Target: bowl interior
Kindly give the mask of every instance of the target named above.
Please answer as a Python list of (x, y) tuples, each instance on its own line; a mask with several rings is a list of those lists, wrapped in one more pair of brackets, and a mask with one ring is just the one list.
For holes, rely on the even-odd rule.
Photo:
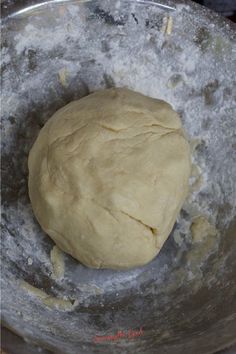
[[(234, 340), (232, 311), (236, 306), (233, 294), (235, 290), (235, 250), (234, 227), (236, 194), (235, 187), (235, 108), (233, 102), (233, 91), (235, 87), (235, 63), (232, 58), (235, 51), (234, 34), (229, 24), (219, 17), (200, 7), (187, 2), (116, 1), (106, 0), (102, 1), (75, 1), (39, 3), (10, 12), (3, 22), (2, 74), (3, 80), (2, 98), (3, 133), (2, 137), (3, 249), (3, 316), (5, 324), (25, 337), (72, 354), (78, 351), (91, 353), (97, 345), (93, 343), (94, 336), (114, 333), (118, 330), (143, 327), (144, 335), (137, 341), (131, 341), (127, 338), (112, 344), (115, 352), (119, 352), (119, 346), (142, 353), (145, 348), (165, 348), (166, 352), (185, 353), (200, 347), (202, 354)], [(87, 268), (65, 254), (65, 277), (61, 280), (53, 280), (50, 253), (54, 243), (41, 230), (32, 213), (27, 190), (27, 161), (28, 153), (40, 129), (55, 111), (69, 102), (84, 96), (98, 89), (113, 87), (127, 87), (150, 96), (166, 100), (179, 112), (192, 147), (193, 173), (191, 180), (191, 191), (172, 232), (160, 254), (147, 266), (128, 271), (94, 270)], [(48, 308), (38, 297), (21, 287), (22, 280), (45, 291), (49, 296), (79, 301), (71, 311), (59, 311), (55, 308)], [(218, 230), (215, 235), (194, 243), (191, 231), (192, 221), (199, 216), (203, 216)], [(110, 352), (110, 342), (103, 342), (102, 347), (103, 352)], [(218, 330), (225, 331), (225, 336), (218, 337)], [(227, 293), (227, 306), (223, 299)]]

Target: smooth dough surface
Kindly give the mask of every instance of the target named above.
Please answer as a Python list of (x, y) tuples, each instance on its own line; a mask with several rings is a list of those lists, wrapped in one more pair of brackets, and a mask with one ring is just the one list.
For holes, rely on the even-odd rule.
[(148, 97), (126, 89), (118, 88), (98, 91), (68, 105), (56, 112), (41, 130), (30, 152), (29, 159), (29, 193), (34, 213), (44, 231), (51, 237), (60, 248), (89, 267), (100, 268), (124, 269), (146, 264), (156, 256), (171, 232), (188, 190), (188, 181), (190, 173), (190, 152), (188, 143), (184, 136), (178, 115), (166, 102)]

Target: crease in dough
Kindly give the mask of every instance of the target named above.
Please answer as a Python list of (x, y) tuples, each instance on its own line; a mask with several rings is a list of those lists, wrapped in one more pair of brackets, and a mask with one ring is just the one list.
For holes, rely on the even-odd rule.
[(125, 215), (132, 219), (138, 223), (142, 225), (148, 229), (152, 234), (153, 236), (157, 236), (158, 234), (157, 229), (154, 227), (152, 227), (146, 224), (140, 220), (129, 214), (121, 210), (120, 212)]

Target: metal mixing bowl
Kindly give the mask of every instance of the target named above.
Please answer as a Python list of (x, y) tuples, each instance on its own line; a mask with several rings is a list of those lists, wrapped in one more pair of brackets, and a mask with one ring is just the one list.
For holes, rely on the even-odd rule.
[[(2, 35), (3, 39), (2, 56), (2, 233), (2, 316), (4, 325), (27, 339), (59, 353), (153, 353), (198, 354), (211, 353), (235, 341), (236, 327), (236, 220), (235, 216), (236, 198), (236, 155), (235, 84), (236, 80), (235, 47), (235, 32), (232, 24), (206, 9), (187, 1), (161, 1), (129, 0), (54, 1), (23, 3), (9, 0), (3, 2)], [(191, 191), (172, 232), (159, 255), (149, 265), (128, 271), (95, 270), (87, 268), (65, 254), (65, 277), (60, 280), (54, 280), (50, 255), (53, 244), (49, 237), (43, 233), (33, 215), (27, 192), (27, 161), (28, 153), (41, 127), (58, 108), (97, 89), (112, 86), (125, 86), (148, 95), (166, 100), (179, 112), (192, 147), (193, 163), (199, 173), (191, 178)], [(191, 230), (192, 220), (201, 214), (218, 230), (218, 234), (195, 242)], [(23, 280), (54, 298), (65, 299), (72, 304), (66, 309), (46, 305), (40, 296), (21, 285)], [(114, 335), (119, 331), (125, 333), (124, 337), (113, 340), (103, 336)], [(141, 329), (140, 336), (128, 338), (127, 332)], [(104, 339), (96, 342), (99, 335)]]

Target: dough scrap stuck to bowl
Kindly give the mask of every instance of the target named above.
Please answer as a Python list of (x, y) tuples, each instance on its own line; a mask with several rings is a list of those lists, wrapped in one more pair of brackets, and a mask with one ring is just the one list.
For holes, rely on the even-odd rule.
[(143, 265), (152, 260), (159, 252), (172, 229), (187, 193), (190, 173), (190, 151), (188, 143), (184, 135), (179, 117), (169, 104), (163, 101), (151, 98), (124, 88), (114, 88), (98, 91), (77, 101), (72, 102), (56, 112), (41, 130), (29, 154), (29, 193), (34, 213), (44, 231), (54, 240), (58, 247), (89, 267), (98, 268), (125, 269)]

